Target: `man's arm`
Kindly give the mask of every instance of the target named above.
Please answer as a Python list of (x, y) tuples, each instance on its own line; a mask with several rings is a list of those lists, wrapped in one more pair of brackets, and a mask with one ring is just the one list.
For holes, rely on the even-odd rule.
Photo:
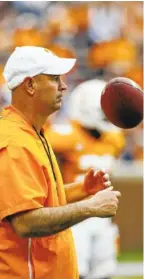
[(86, 173), (86, 174), (83, 181), (81, 182), (76, 182), (69, 184), (65, 185), (65, 189), (66, 197), (68, 203), (71, 203), (82, 200), (94, 194), (99, 191), (104, 189), (110, 186), (111, 184), (110, 180), (109, 179), (109, 175), (104, 171), (100, 171), (102, 170), (97, 171), (92, 168)]
[(88, 197), (88, 194), (84, 186), (84, 183), (82, 182), (76, 182), (72, 183), (63, 185), (65, 186), (65, 191), (66, 195), (67, 203), (74, 203), (74, 202), (82, 200)]
[(8, 218), (17, 234), (22, 237), (42, 237), (52, 235), (62, 231), (70, 227), (75, 224), (80, 222), (89, 217), (89, 214), (83, 204), (79, 204), (75, 203), (75, 204), (68, 205), (57, 207), (49, 207), (41, 208), (14, 215), (12, 217), (8, 217)]
[(76, 203), (58, 207), (44, 208), (36, 209), (21, 213), (16, 214), (8, 218), (9, 221), (18, 235), (21, 237), (42, 237), (52, 235), (62, 231), (90, 217), (110, 217), (115, 215), (117, 210), (118, 204), (118, 198), (120, 197), (120, 193), (117, 191), (112, 191), (112, 187), (99, 192), (91, 198), (87, 200), (78, 202)]

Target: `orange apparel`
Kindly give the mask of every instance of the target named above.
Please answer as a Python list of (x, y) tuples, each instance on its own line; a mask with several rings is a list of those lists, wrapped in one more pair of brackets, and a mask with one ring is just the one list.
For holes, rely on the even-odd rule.
[(100, 170), (105, 165), (107, 160), (108, 163), (120, 155), (125, 145), (125, 140), (124, 135), (122, 129), (117, 132), (103, 132), (100, 138), (98, 140), (92, 136), (86, 131), (75, 121), (64, 124), (66, 125), (47, 125), (45, 132), (46, 136), (51, 144), (52, 147), (59, 159), (61, 168), (61, 172), (64, 180), (64, 183), (68, 183), (81, 180), (86, 172), (90, 167), (94, 167)]
[(57, 182), (56, 184), (52, 171), (51, 166), (43, 146), (39, 138), (29, 122), (23, 115), (11, 105), (3, 110), (0, 122), (0, 221), (0, 279), (77, 279), (78, 275), (77, 264), (74, 243), (70, 228), (60, 233), (48, 237), (34, 238), (22, 238), (17, 235), (10, 224), (6, 221), (5, 217), (18, 212), (44, 207), (54, 207), (67, 204), (61, 175), (53, 152), (50, 146), (51, 155)]

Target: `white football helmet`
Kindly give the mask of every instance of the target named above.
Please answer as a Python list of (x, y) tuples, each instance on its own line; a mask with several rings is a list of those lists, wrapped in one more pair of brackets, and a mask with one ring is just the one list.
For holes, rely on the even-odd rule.
[(70, 119), (75, 120), (80, 123), (83, 127), (90, 129), (95, 129), (101, 132), (112, 131), (119, 131), (119, 128), (118, 128), (109, 122), (106, 118), (101, 108), (100, 99), (101, 101), (101, 95), (106, 83), (105, 81), (97, 79), (93, 79), (93, 80), (86, 81), (77, 86), (71, 93), (71, 94), (68, 105), (68, 112)]

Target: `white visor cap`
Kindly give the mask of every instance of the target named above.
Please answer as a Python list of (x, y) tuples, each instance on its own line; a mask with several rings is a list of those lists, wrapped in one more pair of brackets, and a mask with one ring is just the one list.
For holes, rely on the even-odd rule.
[(51, 51), (45, 48), (32, 46), (24, 46), (22, 47), (16, 47), (16, 48), (9, 58), (5, 66), (3, 74), (10, 90), (14, 89), (15, 88), (23, 82), (26, 77), (32, 77), (41, 74), (56, 75), (60, 75), (68, 73), (73, 67), (76, 61), (76, 59), (68, 58), (61, 58), (52, 53)]

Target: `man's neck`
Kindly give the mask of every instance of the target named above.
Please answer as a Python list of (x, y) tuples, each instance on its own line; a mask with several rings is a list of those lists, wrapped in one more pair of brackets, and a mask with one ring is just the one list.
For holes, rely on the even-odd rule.
[(12, 106), (14, 107), (23, 114), (25, 118), (29, 121), (32, 126), (34, 126), (37, 132), (40, 133), (41, 130), (47, 119), (47, 116), (40, 115), (39, 113), (35, 112), (33, 108), (29, 106), (29, 107), (22, 106), (20, 105), (15, 104), (17, 103), (12, 102)]

